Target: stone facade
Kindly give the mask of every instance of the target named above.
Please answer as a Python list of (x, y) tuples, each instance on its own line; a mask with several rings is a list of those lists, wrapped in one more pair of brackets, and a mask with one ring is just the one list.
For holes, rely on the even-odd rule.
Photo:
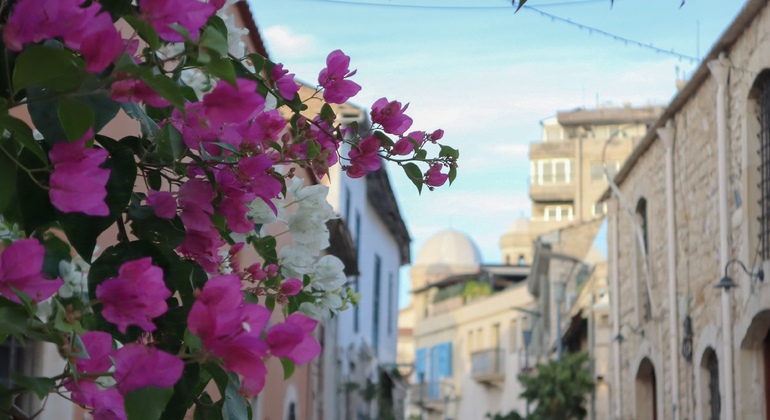
[[(722, 289), (713, 287), (724, 275), (727, 260), (739, 259), (754, 274), (763, 263), (758, 246), (759, 218), (759, 107), (754, 93), (759, 74), (770, 67), (770, 13), (765, 0), (749, 1), (693, 76), (635, 150), (616, 179), (622, 195), (612, 195), (609, 204), (609, 257), (612, 291), (616, 357), (609, 380), (615, 397), (614, 418), (631, 419), (709, 419), (713, 408), (724, 419), (750, 419), (767, 418), (766, 402), (770, 387), (766, 380), (765, 338), (770, 327), (770, 286), (743, 273), (735, 262), (727, 272), (739, 287), (727, 290), (727, 319), (722, 316)], [(724, 114), (719, 113), (719, 81), (709, 73), (708, 62), (716, 68), (719, 55), (730, 74), (724, 89)], [(725, 118), (726, 147), (723, 157), (726, 169), (720, 177), (719, 118)], [(665, 142), (665, 135), (655, 130), (667, 124), (674, 129), (673, 141)], [(669, 204), (673, 207), (673, 234), (669, 237), (667, 214)], [(673, 175), (668, 182), (666, 167), (667, 152), (672, 154)], [(720, 208), (723, 204), (727, 210), (724, 215), (726, 230), (720, 230)], [(673, 186), (673, 202), (667, 199), (667, 182)], [(670, 283), (675, 293), (671, 300)], [(724, 189), (720, 197), (720, 180)]]

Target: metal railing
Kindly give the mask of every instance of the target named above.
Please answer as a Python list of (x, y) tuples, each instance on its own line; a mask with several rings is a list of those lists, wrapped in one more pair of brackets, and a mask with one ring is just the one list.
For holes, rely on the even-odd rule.
[(471, 354), (471, 373), (474, 378), (490, 376), (503, 375), (504, 373), (504, 350), (497, 348), (478, 351)]

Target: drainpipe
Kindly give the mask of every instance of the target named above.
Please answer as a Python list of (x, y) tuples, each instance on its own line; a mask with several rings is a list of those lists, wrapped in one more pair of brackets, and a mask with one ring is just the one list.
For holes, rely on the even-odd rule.
[(676, 255), (674, 201), (674, 176), (673, 169), (674, 165), (673, 154), (673, 148), (675, 136), (675, 130), (670, 119), (664, 128), (657, 129), (657, 135), (664, 144), (666, 149), (665, 164), (666, 188), (667, 247), (668, 259), (668, 294), (670, 341), (669, 345), (670, 357), (672, 393), (672, 408), (673, 420), (677, 420), (681, 417), (679, 411), (680, 393), (679, 380), (678, 323), (676, 273)]
[(613, 215), (608, 222), (609, 238), (613, 239), (611, 240), (612, 245), (610, 249), (611, 273), (611, 292), (610, 299), (611, 303), (612, 331), (612, 352), (614, 368), (613, 375), (614, 419), (621, 419), (621, 374), (620, 351), (620, 305), (619, 282), (618, 251), (618, 217), (619, 207), (616, 199), (613, 199), (608, 202), (608, 214)]
[[(720, 53), (719, 58), (708, 63), (708, 67), (718, 84), (716, 101), (717, 105), (717, 134), (718, 156), (718, 189), (719, 223), (720, 228), (719, 237), (719, 251), (720, 263), (717, 278), (721, 277), (729, 260), (728, 239), (728, 206), (727, 189), (728, 175), (727, 124), (726, 93), (729, 70), (724, 53)], [(725, 389), (724, 394), (724, 411), (726, 420), (733, 420), (734, 414), (733, 389), (734, 385), (733, 376), (733, 367), (731, 319), (731, 305), (729, 288), (722, 288), (721, 304), (722, 308), (722, 320), (723, 350), (724, 360), (720, 363), (723, 367)]]

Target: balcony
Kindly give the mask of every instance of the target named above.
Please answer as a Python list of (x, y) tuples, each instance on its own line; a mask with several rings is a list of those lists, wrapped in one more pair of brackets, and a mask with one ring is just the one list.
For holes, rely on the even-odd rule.
[(446, 397), (450, 395), (446, 392), (452, 388), (440, 381), (430, 381), (432, 382), (413, 383), (409, 385), (409, 399), (410, 403), (424, 409), (429, 412), (443, 412)]
[(496, 348), (478, 351), (471, 354), (471, 375), (473, 380), (488, 385), (498, 385), (504, 382), (505, 376), (504, 357), (504, 350)]
[(572, 141), (547, 141), (545, 142), (536, 142), (530, 143), (529, 152), (529, 156), (530, 160), (562, 158), (571, 158), (575, 156), (575, 143)]
[(536, 182), (530, 183), (529, 194), (530, 198), (534, 201), (545, 202), (564, 202), (573, 201), (575, 198), (575, 182), (564, 182), (544, 183), (540, 184)]

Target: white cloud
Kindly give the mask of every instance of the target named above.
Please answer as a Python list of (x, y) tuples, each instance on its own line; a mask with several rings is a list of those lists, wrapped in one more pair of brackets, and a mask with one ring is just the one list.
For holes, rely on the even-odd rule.
[(314, 52), (316, 45), (315, 39), (312, 35), (294, 33), (291, 29), (285, 26), (272, 26), (263, 30), (262, 34), (271, 53), (283, 59), (288, 58), (297, 58), (304, 57)]

